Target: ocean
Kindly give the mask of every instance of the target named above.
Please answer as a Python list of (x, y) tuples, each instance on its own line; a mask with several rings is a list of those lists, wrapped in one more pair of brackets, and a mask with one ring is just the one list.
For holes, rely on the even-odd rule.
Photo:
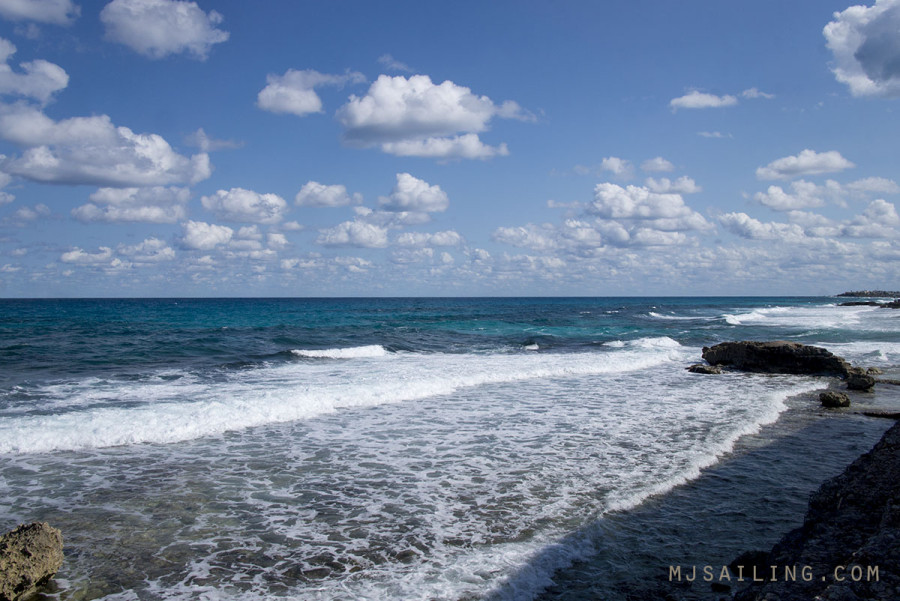
[[(709, 599), (710, 589), (665, 581), (671, 565), (726, 565), (741, 550), (768, 547), (802, 519), (808, 494), (877, 440), (889, 421), (820, 409), (813, 393), (831, 383), (829, 378), (733, 373), (710, 377), (684, 370), (701, 359), (701, 347), (728, 340), (789, 340), (822, 346), (858, 365), (879, 367), (891, 378), (900, 373), (900, 311), (864, 306), (840, 307), (836, 298), (465, 298), (0, 300), (0, 531), (31, 521), (46, 521), (63, 530), (66, 560), (46, 598), (128, 600), (185, 599), (419, 600), (638, 599), (664, 592), (672, 599)], [(896, 393), (855, 394), (854, 406), (900, 407)]]

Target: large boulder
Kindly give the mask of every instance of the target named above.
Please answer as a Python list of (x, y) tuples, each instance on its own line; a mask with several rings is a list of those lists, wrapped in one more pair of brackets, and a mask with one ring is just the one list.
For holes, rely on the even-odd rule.
[(729, 366), (738, 370), (754, 372), (845, 376), (851, 367), (845, 360), (823, 348), (784, 341), (759, 342), (755, 341), (723, 342), (712, 347), (704, 347), (702, 356), (709, 364)]
[(0, 537), (0, 601), (15, 601), (33, 593), (37, 587), (51, 578), (59, 569), (63, 561), (62, 536), (59, 530), (41, 522), (23, 525)]

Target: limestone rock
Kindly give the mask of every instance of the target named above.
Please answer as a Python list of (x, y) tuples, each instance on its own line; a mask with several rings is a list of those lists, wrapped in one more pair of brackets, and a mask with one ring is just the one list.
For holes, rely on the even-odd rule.
[(27, 525), (23, 525), (0, 537), (0, 601), (16, 601), (34, 592), (37, 587), (51, 578), (61, 566), (63, 559), (63, 545), (61, 532), (45, 523), (37, 522)]
[(704, 347), (702, 357), (712, 365), (726, 365), (742, 371), (775, 373), (822, 375), (846, 375), (851, 367), (846, 361), (823, 348), (784, 341), (758, 342), (754, 341), (723, 342), (712, 347)]
[(832, 391), (828, 391), (820, 393), (819, 398), (822, 406), (830, 408), (847, 407), (851, 404), (849, 397), (844, 393)]
[(875, 379), (872, 375), (868, 375), (862, 368), (852, 368), (848, 371), (846, 380), (848, 390), (870, 390), (875, 384)]

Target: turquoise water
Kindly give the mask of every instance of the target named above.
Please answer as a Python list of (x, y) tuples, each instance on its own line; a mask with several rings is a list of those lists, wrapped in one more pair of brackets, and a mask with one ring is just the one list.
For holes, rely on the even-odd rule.
[(787, 339), (824, 346), (854, 362), (894, 370), (900, 363), (900, 313), (871, 307), (839, 307), (829, 298), (665, 298), (455, 299), (240, 299), (0, 300), (0, 527), (41, 519), (63, 529), (68, 552), (55, 596), (61, 599), (532, 599), (552, 588), (553, 579), (579, 581), (571, 570), (602, 551), (628, 557), (634, 541), (609, 549), (609, 524), (639, 511), (720, 465), (742, 440), (783, 416), (794, 396), (826, 385), (822, 378), (732, 374), (707, 379), (684, 371), (708, 344), (734, 339)]

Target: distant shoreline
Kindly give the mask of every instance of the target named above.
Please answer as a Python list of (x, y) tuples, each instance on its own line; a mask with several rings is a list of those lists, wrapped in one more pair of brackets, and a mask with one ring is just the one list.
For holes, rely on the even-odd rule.
[(865, 298), (878, 298), (891, 297), (893, 298), (900, 297), (900, 291), (872, 290), (864, 290), (860, 291), (850, 291), (841, 293), (835, 296), (842, 297)]

